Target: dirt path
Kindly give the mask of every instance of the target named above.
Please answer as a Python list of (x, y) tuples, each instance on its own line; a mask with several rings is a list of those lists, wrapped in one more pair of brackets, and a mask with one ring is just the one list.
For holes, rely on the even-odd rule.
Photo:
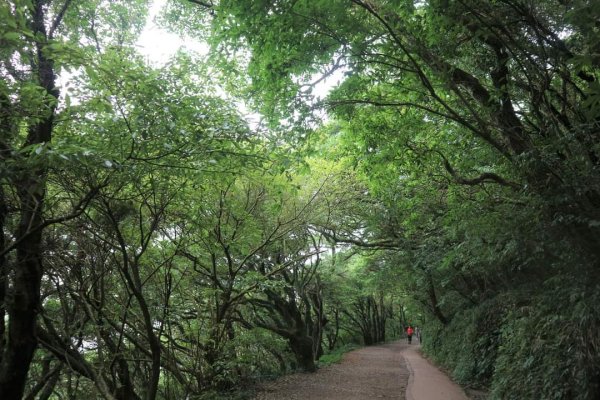
[(431, 400), (466, 400), (467, 398), (462, 390), (434, 366), (419, 355), (417, 345), (408, 346), (403, 340), (390, 344), (363, 348), (346, 354), (341, 363), (325, 367), (313, 374), (302, 373), (289, 375), (272, 382), (264, 383), (259, 389), (256, 400), (359, 400), (382, 399)]
[(262, 386), (263, 391), (258, 394), (257, 400), (357, 400), (376, 399), (404, 399), (409, 375), (404, 359), (401, 355), (402, 350), (407, 346), (403, 343), (396, 342), (385, 345), (367, 347), (347, 353), (341, 363), (322, 368), (314, 374), (301, 373), (286, 376)]

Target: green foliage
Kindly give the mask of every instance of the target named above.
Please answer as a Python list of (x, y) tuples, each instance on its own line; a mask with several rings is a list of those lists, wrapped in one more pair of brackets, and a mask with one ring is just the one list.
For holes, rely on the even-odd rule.
[[(418, 323), (423, 330), (425, 351), (466, 385), (489, 388), (495, 398), (595, 399), (599, 396), (600, 202), (598, 119), (600, 113), (598, 3), (541, 1), (525, 6), (509, 1), (224, 0), (211, 2), (170, 1), (159, 20), (179, 32), (202, 37), (211, 44), (211, 54), (203, 60), (181, 53), (162, 68), (151, 68), (135, 50), (134, 41), (144, 25), (149, 1), (89, 0), (74, 2), (14, 0), (0, 4), (0, 242), (0, 356), (12, 345), (7, 328), (23, 309), (31, 315), (29, 334), (37, 348), (26, 384), (26, 396), (149, 398), (240, 398), (248, 394), (234, 389), (259, 379), (271, 378), (319, 358), (322, 366), (336, 361), (357, 342), (371, 343), (401, 336), (407, 322)], [(336, 71), (345, 77), (325, 98), (317, 102), (316, 81)], [(236, 103), (242, 100), (272, 123), (269, 128), (249, 126)], [(0, 389), (8, 386), (6, 358), (0, 357)], [(35, 288), (34, 293), (18, 293), (20, 282)], [(18, 309), (12, 302), (32, 298), (33, 302)], [(59, 74), (69, 81), (57, 88)], [(329, 122), (319, 123), (327, 111)]]
[(567, 276), (558, 277), (547, 282), (544, 291), (534, 298), (531, 306), (518, 308), (506, 314), (501, 333), (502, 338), (495, 367), (496, 372), (492, 386), (494, 398), (511, 399), (541, 397), (551, 399), (596, 399), (599, 389), (597, 378), (599, 373), (598, 354), (594, 350), (598, 345), (598, 338), (596, 334), (600, 326), (600, 317), (596, 305), (598, 301), (598, 287), (581, 281), (580, 277)]
[(500, 331), (505, 313), (503, 301), (499, 299), (493, 299), (476, 307), (462, 311), (454, 316), (448, 326), (441, 326), (438, 322), (430, 320), (425, 325), (423, 347), (424, 351), (449, 370), (456, 381), (466, 385), (486, 388), (490, 386), (491, 380), (494, 375), (498, 348), (502, 341)]

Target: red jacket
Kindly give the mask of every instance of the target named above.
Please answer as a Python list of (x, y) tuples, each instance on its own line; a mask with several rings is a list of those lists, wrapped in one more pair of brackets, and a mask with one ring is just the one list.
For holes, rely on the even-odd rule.
[(412, 336), (414, 331), (412, 327), (408, 327), (406, 331), (409, 336)]

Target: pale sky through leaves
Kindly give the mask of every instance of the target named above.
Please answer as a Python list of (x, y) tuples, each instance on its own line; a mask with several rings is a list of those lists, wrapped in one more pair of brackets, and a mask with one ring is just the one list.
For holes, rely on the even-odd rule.
[[(199, 55), (204, 55), (208, 54), (209, 46), (192, 37), (187, 37), (183, 38), (176, 34), (168, 31), (158, 25), (155, 20), (165, 5), (167, 0), (154, 0), (151, 7), (145, 27), (136, 43), (139, 52), (147, 58), (153, 65), (163, 65), (180, 49), (191, 51)], [(343, 70), (339, 70), (316, 85), (315, 94), (319, 97), (323, 97), (335, 86), (340, 82), (343, 76)], [(314, 81), (318, 80), (320, 76), (316, 75)]]
[(152, 4), (145, 27), (142, 32), (136, 43), (139, 52), (145, 56), (153, 64), (164, 64), (181, 48), (191, 51), (201, 55), (209, 53), (208, 45), (190, 37), (183, 38), (176, 34), (168, 31), (160, 27), (155, 21), (156, 17), (165, 6), (166, 0), (155, 0)]

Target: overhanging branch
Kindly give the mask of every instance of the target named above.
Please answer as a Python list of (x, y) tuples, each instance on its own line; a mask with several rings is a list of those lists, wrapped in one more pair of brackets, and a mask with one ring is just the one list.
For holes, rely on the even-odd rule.
[(472, 186), (485, 183), (496, 183), (505, 186), (510, 187), (516, 190), (522, 188), (519, 184), (512, 182), (508, 181), (500, 176), (494, 173), (483, 173), (479, 176), (475, 178), (468, 179), (459, 175), (450, 164), (446, 157), (440, 152), (436, 151), (443, 159), (444, 165), (445, 168), (455, 181), (460, 184), (468, 185)]

